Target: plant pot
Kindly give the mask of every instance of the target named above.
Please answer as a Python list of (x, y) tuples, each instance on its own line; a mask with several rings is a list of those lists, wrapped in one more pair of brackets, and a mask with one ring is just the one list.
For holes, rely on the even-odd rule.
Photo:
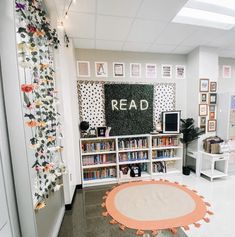
[(183, 168), (183, 174), (186, 175), (190, 175), (190, 168), (186, 166), (184, 167)]

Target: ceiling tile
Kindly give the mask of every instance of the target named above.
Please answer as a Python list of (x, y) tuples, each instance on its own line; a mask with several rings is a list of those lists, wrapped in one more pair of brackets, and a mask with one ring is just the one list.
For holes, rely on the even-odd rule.
[(139, 17), (147, 19), (153, 19), (162, 21), (167, 22), (171, 21), (177, 13), (184, 5), (187, 1), (188, 0), (144, 0), (142, 5), (137, 15)]
[(121, 50), (123, 45), (123, 42), (121, 41), (114, 41), (100, 40), (96, 40), (96, 49), (114, 50)]
[(167, 26), (157, 39), (156, 42), (160, 44), (179, 44), (193, 33), (193, 27), (187, 25), (172, 23), (171, 23), (167, 25)]
[(118, 17), (104, 16), (99, 16), (101, 15), (97, 16), (96, 31), (96, 39), (113, 40), (121, 40), (119, 41), (125, 40), (130, 29), (131, 24), (132, 20), (129, 18)]
[[(224, 34), (225, 31), (224, 30), (214, 29), (203, 27), (195, 27), (195, 29), (193, 33), (182, 42), (182, 45), (191, 46), (196, 46), (205, 45), (209, 42), (210, 42), (215, 39), (217, 39), (220, 35)], [(210, 46), (212, 46), (211, 44)]]
[(74, 38), (73, 40), (75, 48), (82, 48), (91, 49), (95, 48), (95, 41), (92, 39), (86, 39)]
[(125, 0), (98, 0), (97, 3), (98, 4), (97, 9), (97, 13), (100, 14), (110, 15), (117, 16), (123, 16), (134, 17), (136, 14), (138, 9), (141, 2), (141, 0), (128, 0), (128, 6), (130, 6), (131, 7), (127, 7), (127, 1)]
[(126, 51), (133, 51), (142, 52), (146, 51), (149, 46), (149, 44), (148, 43), (144, 43), (130, 42), (125, 42), (123, 46), (123, 50)]
[(219, 37), (212, 39), (209, 43), (210, 45), (214, 47), (227, 47), (235, 42), (235, 32), (231, 31), (230, 31), (228, 32), (227, 32), (223, 34), (222, 33)]
[(187, 54), (191, 52), (194, 48), (193, 46), (177, 46), (172, 52), (172, 53), (177, 54)]
[(71, 4), (70, 10), (82, 13), (95, 13), (96, 11), (96, 0), (77, 0), (76, 2)]
[(176, 45), (159, 44), (153, 44), (155, 45), (151, 45), (147, 50), (147, 52), (151, 52), (164, 53), (170, 53), (178, 46)]
[(153, 42), (155, 39), (161, 32), (165, 26), (166, 25), (155, 21), (143, 20), (136, 19), (132, 27), (128, 36), (128, 41), (139, 42), (144, 42), (148, 43), (149, 42)]
[(70, 12), (68, 19), (66, 19), (64, 23), (67, 34), (71, 37), (78, 38), (93, 38), (95, 33), (95, 16), (93, 15)]

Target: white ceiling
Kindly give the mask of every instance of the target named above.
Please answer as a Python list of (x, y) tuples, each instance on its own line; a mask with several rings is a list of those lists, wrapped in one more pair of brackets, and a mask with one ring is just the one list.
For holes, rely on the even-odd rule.
[[(102, 49), (130, 51), (186, 54), (198, 46), (211, 46), (217, 48), (220, 56), (229, 57), (235, 57), (235, 29), (229, 31), (217, 29), (195, 26), (173, 23), (171, 21), (188, 0), (76, 0), (69, 9), (68, 18), (63, 20), (66, 32), (73, 40), (76, 48)], [(58, 18), (63, 17), (71, 0), (53, 0), (57, 11)]]

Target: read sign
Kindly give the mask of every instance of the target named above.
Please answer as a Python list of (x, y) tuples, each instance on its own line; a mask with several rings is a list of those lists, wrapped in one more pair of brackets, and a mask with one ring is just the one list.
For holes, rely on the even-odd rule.
[(153, 129), (153, 85), (149, 85), (119, 84), (104, 84), (105, 96), (105, 106), (106, 126), (111, 127), (111, 135), (122, 135), (141, 134), (150, 133)]

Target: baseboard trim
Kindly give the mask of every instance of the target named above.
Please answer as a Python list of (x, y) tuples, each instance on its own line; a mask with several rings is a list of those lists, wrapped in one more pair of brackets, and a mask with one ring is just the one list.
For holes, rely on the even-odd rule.
[(61, 225), (63, 220), (65, 209), (66, 208), (62, 207), (59, 214), (56, 224), (54, 226), (54, 230), (51, 236), (53, 237), (57, 237), (59, 233)]
[(72, 200), (70, 204), (66, 204), (65, 206), (65, 210), (72, 210), (74, 201), (76, 194), (76, 190), (81, 190), (83, 188), (82, 185), (83, 184), (78, 184), (80, 185), (76, 185)]
[(82, 184), (78, 184), (80, 185), (76, 185), (76, 189), (83, 189)]

